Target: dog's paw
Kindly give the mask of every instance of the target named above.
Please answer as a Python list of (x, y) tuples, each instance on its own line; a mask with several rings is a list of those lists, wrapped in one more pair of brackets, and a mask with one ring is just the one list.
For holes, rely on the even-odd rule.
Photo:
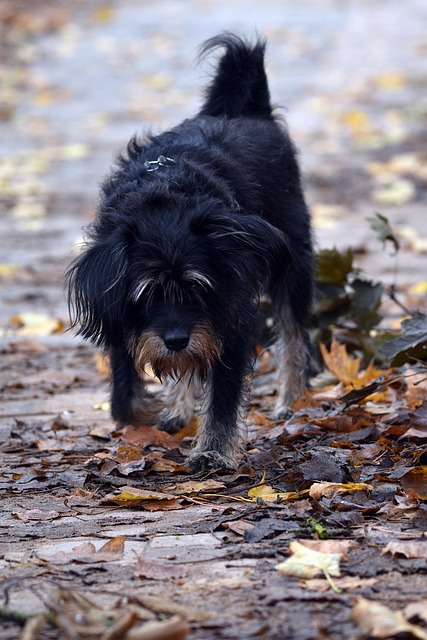
[(206, 470), (235, 470), (237, 467), (237, 462), (234, 458), (220, 454), (218, 451), (211, 450), (199, 451), (195, 450), (186, 458), (186, 465), (192, 473), (197, 473)]
[(274, 416), (275, 420), (287, 420), (292, 417), (293, 413), (293, 412), (288, 405), (284, 404), (277, 404), (274, 410)]

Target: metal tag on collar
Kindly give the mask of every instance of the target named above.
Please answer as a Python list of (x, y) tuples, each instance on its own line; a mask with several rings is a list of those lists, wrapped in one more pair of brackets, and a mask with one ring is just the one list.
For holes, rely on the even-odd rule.
[(145, 161), (144, 166), (148, 172), (157, 171), (160, 167), (165, 166), (170, 166), (171, 164), (175, 164), (175, 160), (172, 159), (163, 155), (160, 155), (157, 160), (151, 161)]

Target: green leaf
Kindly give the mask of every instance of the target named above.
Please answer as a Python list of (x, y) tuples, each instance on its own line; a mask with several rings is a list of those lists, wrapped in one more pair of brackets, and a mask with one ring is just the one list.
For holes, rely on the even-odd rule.
[(331, 249), (322, 249), (317, 255), (316, 274), (316, 278), (321, 284), (342, 285), (347, 281), (347, 276), (353, 269), (353, 253), (351, 247), (341, 253), (337, 248)]
[(378, 310), (381, 304), (381, 300), (384, 289), (380, 283), (375, 283), (369, 280), (357, 278), (351, 283), (354, 293), (352, 303), (352, 310), (351, 317), (356, 320), (358, 325), (361, 329), (368, 330), (377, 325), (381, 319)]
[(375, 216), (377, 217), (367, 217), (368, 222), (380, 241), (385, 245), (388, 240), (392, 244), (394, 248), (394, 253), (398, 252), (400, 248), (399, 242), (394, 233), (388, 219), (384, 216), (380, 214), (376, 213)]

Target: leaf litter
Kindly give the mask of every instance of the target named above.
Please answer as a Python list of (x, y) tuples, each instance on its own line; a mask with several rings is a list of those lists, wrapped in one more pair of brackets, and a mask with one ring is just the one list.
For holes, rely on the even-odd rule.
[[(7, 299), (0, 331), (3, 361), (0, 372), (3, 397), (0, 418), (3, 440), (0, 485), (4, 492), (0, 569), (4, 587), (0, 624), (7, 640), (18, 637), (22, 626), (24, 640), (100, 638), (104, 639), (270, 637), (351, 637), (357, 632), (374, 637), (425, 637), (426, 454), (425, 281), (414, 272), (412, 286), (396, 290), (370, 276), (369, 261), (375, 254), (358, 246), (345, 249), (335, 247), (319, 250), (317, 269), (319, 298), (316, 304), (314, 341), (323, 358), (323, 373), (313, 380), (313, 390), (293, 406), (293, 416), (285, 422), (272, 420), (274, 354), (260, 345), (261, 365), (256, 372), (249, 421), (250, 441), (237, 473), (189, 476), (184, 464), (197, 423), (190, 424), (176, 437), (146, 426), (117, 431), (109, 419), (107, 394), (108, 362), (63, 334), (67, 312), (54, 301), (62, 299), (57, 280), (69, 256), (57, 260), (30, 253), (25, 265), (6, 255), (0, 265), (0, 278), (15, 295)], [(365, 105), (347, 105), (340, 116), (332, 109), (330, 136), (349, 135), (349, 157), (359, 149), (366, 150), (365, 173), (372, 182), (367, 195), (378, 209), (395, 207), (401, 217), (425, 193), (424, 151), (384, 154), (384, 147), (409, 134), (403, 116), (386, 110), (380, 124)], [(39, 138), (40, 150), (31, 154), (7, 153), (1, 164), (2, 205), (28, 246), (45, 230), (51, 214), (60, 219), (62, 206), (43, 179), (59, 163), (87, 162), (92, 152), (92, 142), (59, 143), (34, 121), (32, 135)], [(7, 55), (44, 33), (61, 34), (59, 47), (66, 58), (84, 31), (69, 18), (75, 7), (51, 10), (43, 2), (39, 14), (11, 3), (0, 17), (7, 25)], [(32, 77), (24, 67), (28, 52), (14, 60), (22, 79), (7, 90), (0, 84), (6, 107), (0, 114), (12, 128), (20, 83), (28, 88), (38, 109), (58, 109), (70, 99), (69, 90)], [(386, 216), (364, 203), (364, 210), (378, 241), (397, 254), (425, 255), (425, 239), (410, 224), (392, 226)], [(391, 93), (409, 88), (411, 79), (391, 73), (373, 76), (365, 89)], [(313, 208), (329, 233), (348, 212), (347, 207), (318, 200)], [(140, 84), (166, 101), (173, 75), (152, 70)], [(92, 15), (93, 24), (113, 24), (117, 13), (111, 2), (101, 4)], [(153, 51), (176, 51), (169, 37), (152, 37)], [(65, 207), (73, 217), (91, 209), (67, 199)], [(109, 114), (98, 113), (92, 118), (107, 127)], [(106, 40), (102, 45), (112, 55), (118, 46)], [(337, 182), (333, 189), (344, 198), (344, 188)], [(45, 253), (56, 252), (56, 236)], [(141, 109), (141, 100), (133, 97), (134, 108)], [(20, 245), (12, 233), (10, 247)], [(68, 235), (67, 252), (75, 239)]]

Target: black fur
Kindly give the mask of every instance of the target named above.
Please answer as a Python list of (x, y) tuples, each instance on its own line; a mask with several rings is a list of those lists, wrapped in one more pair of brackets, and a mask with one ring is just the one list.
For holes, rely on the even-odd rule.
[(69, 294), (73, 325), (79, 325), (79, 333), (110, 353), (112, 369), (112, 416), (121, 425), (151, 421), (171, 431), (186, 419), (179, 407), (172, 407), (176, 392), (172, 386), (170, 408), (163, 411), (145, 392), (142, 380), (143, 369), (149, 362), (160, 379), (172, 377), (191, 387), (195, 400), (203, 403), (203, 422), (197, 444), (189, 458), (191, 470), (235, 465), (238, 437), (237, 421), (244, 385), (257, 339), (260, 295), (268, 295), (273, 303), (281, 345), (283, 380), (279, 380), (278, 415), (285, 413), (288, 405), (305, 386), (309, 365), (306, 329), (313, 289), (313, 262), (309, 214), (304, 200), (295, 150), (282, 122), (273, 114), (263, 60), (265, 45), (261, 40), (252, 45), (231, 34), (223, 34), (208, 41), (202, 48), (203, 56), (220, 47), (225, 49), (199, 115), (158, 136), (132, 139), (113, 173), (103, 185), (98, 215), (90, 229), (86, 249), (69, 269)]

